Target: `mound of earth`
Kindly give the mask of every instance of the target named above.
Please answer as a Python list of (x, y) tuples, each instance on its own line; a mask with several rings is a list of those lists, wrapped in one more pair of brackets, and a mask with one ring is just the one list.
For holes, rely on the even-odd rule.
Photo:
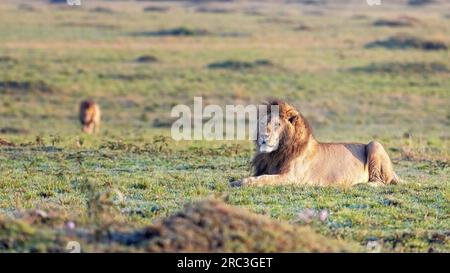
[(115, 227), (111, 226), (95, 229), (83, 227), (75, 227), (73, 222), (71, 227), (62, 227), (58, 215), (51, 215), (41, 211), (35, 211), (21, 214), (18, 218), (8, 218), (0, 215), (0, 251), (7, 252), (67, 252), (66, 246), (68, 241), (76, 241), (80, 243), (82, 252), (263, 252), (358, 252), (362, 250), (357, 244), (350, 243), (325, 237), (315, 232), (308, 226), (294, 225), (274, 220), (266, 216), (258, 215), (216, 200), (207, 200), (186, 206), (183, 210), (159, 221), (152, 225), (142, 229), (134, 230), (123, 230), (123, 227)]
[(359, 250), (355, 245), (328, 238), (316, 233), (310, 228), (306, 226), (296, 226), (273, 220), (268, 217), (251, 213), (243, 209), (231, 206), (216, 200), (209, 200), (186, 206), (184, 210), (164, 219), (150, 227), (121, 237), (121, 244), (135, 247), (140, 250), (151, 252), (350, 252)]

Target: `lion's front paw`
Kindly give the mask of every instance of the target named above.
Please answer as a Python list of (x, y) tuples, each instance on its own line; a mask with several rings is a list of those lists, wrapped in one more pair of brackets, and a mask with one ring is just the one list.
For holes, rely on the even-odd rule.
[(234, 181), (230, 183), (230, 186), (235, 187), (239, 187), (251, 185), (256, 183), (257, 180), (256, 177), (248, 177), (243, 179), (235, 181)]

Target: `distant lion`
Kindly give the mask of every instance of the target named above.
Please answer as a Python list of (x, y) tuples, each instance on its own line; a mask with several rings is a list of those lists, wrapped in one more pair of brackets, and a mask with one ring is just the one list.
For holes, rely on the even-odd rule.
[(0, 146), (7, 146), (14, 147), (15, 145), (15, 144), (7, 140), (3, 139), (0, 138)]
[(322, 143), (316, 140), (312, 133), (312, 129), (304, 117), (292, 106), (284, 102), (275, 101), (268, 104), (278, 106), (279, 114), (272, 116), (269, 108), (267, 115), (261, 115), (268, 120), (263, 126), (258, 129), (256, 145), (257, 151), (253, 159), (254, 176), (243, 179), (239, 181), (232, 182), (231, 186), (252, 185), (271, 185), (293, 183), (324, 186), (331, 185), (354, 185), (360, 183), (368, 182), (372, 185), (381, 185), (400, 182), (395, 173), (390, 159), (382, 145), (375, 140), (367, 144), (351, 143)]
[(80, 103), (80, 105), (79, 118), (82, 125), (82, 131), (89, 134), (94, 133), (92, 132), (98, 133), (100, 129), (101, 112), (98, 104), (91, 100), (86, 100)]

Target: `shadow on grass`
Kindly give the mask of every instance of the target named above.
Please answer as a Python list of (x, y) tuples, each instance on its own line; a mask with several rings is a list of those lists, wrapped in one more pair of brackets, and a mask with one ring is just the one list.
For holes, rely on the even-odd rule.
[(164, 29), (156, 31), (152, 31), (134, 32), (128, 34), (136, 37), (198, 37), (208, 36), (231, 37), (247, 37), (251, 35), (249, 33), (239, 32), (226, 32), (214, 33), (208, 30), (200, 28), (193, 28), (182, 26), (184, 27), (180, 27), (169, 29)]
[(252, 62), (246, 61), (232, 60), (228, 60), (217, 62), (212, 63), (207, 66), (210, 69), (222, 69), (237, 70), (250, 69), (263, 67), (264, 68), (274, 67), (274, 64), (269, 60), (264, 59), (260, 59)]
[(155, 56), (149, 55), (142, 55), (135, 59), (135, 62), (142, 63), (154, 63), (160, 61)]
[(365, 48), (376, 48), (380, 47), (388, 49), (418, 49), (427, 51), (438, 50), (447, 50), (448, 46), (444, 42), (437, 40), (429, 40), (410, 35), (406, 34), (398, 34), (387, 38), (383, 40), (377, 40), (366, 44)]
[(3, 134), (27, 134), (30, 132), (27, 130), (22, 128), (8, 127), (2, 127), (4, 128), (0, 128), (0, 133)]
[(56, 89), (43, 81), (0, 81), (0, 94), (5, 93), (16, 93), (21, 92), (21, 94), (32, 93), (38, 93), (51, 94), (56, 93)]
[(411, 73), (421, 73), (425, 74), (442, 73), (449, 73), (450, 71), (446, 64), (437, 62), (424, 63), (422, 62), (399, 63), (393, 62), (388, 62), (386, 63), (372, 63), (367, 66), (357, 67), (351, 68), (350, 70), (351, 72), (376, 73), (400, 74)]
[(135, 32), (131, 33), (132, 36), (157, 36), (155, 37), (162, 36), (200, 36), (211, 35), (211, 34), (208, 30), (196, 28), (183, 27), (179, 27), (177, 28), (169, 29), (157, 30), (159, 31)]
[(375, 21), (374, 21), (373, 25), (379, 27), (411, 27), (424, 24), (419, 19), (409, 16), (399, 16), (401, 17), (390, 19), (379, 19)]
[(144, 7), (143, 10), (145, 12), (152, 12), (159, 13), (168, 12), (170, 9), (170, 7), (160, 6), (146, 6), (148, 7)]

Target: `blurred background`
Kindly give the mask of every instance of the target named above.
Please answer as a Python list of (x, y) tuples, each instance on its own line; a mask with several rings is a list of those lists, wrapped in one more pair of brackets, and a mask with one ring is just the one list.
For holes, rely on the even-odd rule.
[(346, 132), (354, 138), (381, 137), (398, 137), (413, 134), (447, 140), (449, 136), (450, 116), (449, 44), (450, 30), (450, 5), (449, 1), (413, 0), (381, 1), (381, 5), (369, 5), (366, 0), (339, 1), (315, 0), (291, 1), (117, 1), (81, 0), (81, 6), (69, 6), (66, 1), (51, 0), (47, 1), (2, 0), (0, 4), (0, 133), (11, 137), (41, 134), (72, 134), (80, 132), (77, 117), (78, 102), (86, 98), (93, 98), (103, 109), (104, 134), (129, 136), (169, 130), (171, 124), (170, 111), (175, 104), (193, 104), (193, 96), (202, 96), (205, 103), (227, 104), (258, 103), (272, 97), (288, 101), (296, 105), (310, 121), (321, 139), (330, 140), (348, 139)]

